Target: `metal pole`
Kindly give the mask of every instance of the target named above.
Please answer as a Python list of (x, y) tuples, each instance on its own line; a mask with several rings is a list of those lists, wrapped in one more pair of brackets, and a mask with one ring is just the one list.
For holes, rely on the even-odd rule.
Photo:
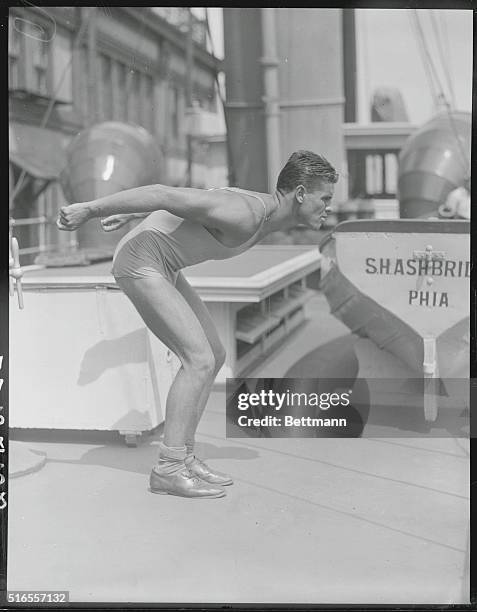
[(269, 191), (273, 191), (276, 180), (280, 170), (281, 162), (280, 131), (280, 110), (278, 68), (279, 63), (277, 55), (276, 30), (276, 8), (261, 8), (261, 15), (262, 20), (263, 54), (261, 61), (263, 68), (264, 90), (263, 100), (265, 108), (265, 117), (268, 185)]
[(89, 20), (88, 29), (88, 102), (87, 125), (92, 125), (96, 123), (98, 118), (97, 73), (96, 42), (96, 7), (88, 7), (88, 14)]
[(356, 38), (355, 9), (351, 8), (346, 8), (342, 10), (342, 37), (343, 59), (344, 93), (345, 100), (344, 111), (345, 116), (344, 118), (345, 122), (356, 122), (356, 117), (357, 101), (356, 97), (357, 89), (357, 81), (356, 77), (357, 71), (357, 51)]
[[(217, 91), (217, 95), (220, 101), (223, 113), (226, 132), (226, 146), (228, 175), (228, 185), (235, 185), (236, 181), (235, 168), (233, 154), (230, 139), (230, 131), (228, 113), (222, 93), (221, 88), (221, 84), (219, 78), (219, 71), (217, 68), (214, 72), (215, 80)], [(205, 20), (207, 32), (211, 48), (212, 55), (216, 58), (213, 39), (211, 34), (210, 25), (208, 18), (208, 10), (206, 7), (205, 12)]]
[(187, 174), (186, 185), (190, 188), (192, 185), (192, 134), (190, 133), (192, 105), (193, 103), (193, 66), (194, 60), (193, 37), (193, 17), (191, 9), (188, 7), (188, 24), (186, 46), (186, 103), (188, 120), (189, 120), (187, 132)]

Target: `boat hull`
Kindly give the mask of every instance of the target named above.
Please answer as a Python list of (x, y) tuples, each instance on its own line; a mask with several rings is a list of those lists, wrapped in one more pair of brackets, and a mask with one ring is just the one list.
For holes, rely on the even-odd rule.
[(372, 340), (379, 348), (388, 351), (421, 376), (425, 373), (424, 364), (428, 362), (427, 348), (429, 342), (434, 343), (436, 363), (440, 377), (467, 377), (469, 373), (469, 346), (470, 338), (469, 287), (470, 223), (457, 221), (433, 221), (411, 220), (385, 221), (348, 221), (339, 225), (321, 247), (323, 258), (321, 287), (330, 305), (331, 313), (346, 325), (355, 335)]

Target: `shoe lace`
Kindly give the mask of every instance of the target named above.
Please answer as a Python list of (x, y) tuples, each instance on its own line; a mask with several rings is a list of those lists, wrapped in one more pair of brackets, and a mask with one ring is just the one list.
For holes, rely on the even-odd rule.
[(199, 459), (200, 458), (195, 457), (194, 461), (195, 465), (201, 468), (205, 474), (211, 474), (211, 471), (208, 465)]
[(200, 478), (193, 473), (190, 469), (186, 468), (182, 471), (183, 476), (188, 479), (191, 479), (194, 484), (198, 484), (200, 482)]

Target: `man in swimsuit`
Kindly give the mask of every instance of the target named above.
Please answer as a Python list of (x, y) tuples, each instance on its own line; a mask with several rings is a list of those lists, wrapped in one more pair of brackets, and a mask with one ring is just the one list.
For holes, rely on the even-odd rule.
[(216, 376), (225, 359), (225, 353), (208, 310), (181, 272), (182, 268), (207, 260), (230, 258), (248, 249), (269, 233), (303, 224), (318, 230), (328, 214), (338, 176), (329, 162), (321, 156), (308, 151), (298, 151), (291, 156), (279, 175), (276, 190), (271, 194), (261, 194), (236, 188), (207, 190), (150, 185), (120, 192), (88, 202), (74, 204), (61, 208), (57, 223), (59, 229), (73, 231), (90, 219), (103, 216), (102, 225), (106, 231), (116, 229), (134, 217), (146, 217), (119, 241), (113, 261), (112, 272), (119, 286), (132, 302), (147, 326), (180, 360), (181, 366), (170, 388), (167, 400), (163, 440), (160, 444), (159, 458), (150, 475), (151, 492), (189, 497), (221, 497), (226, 494), (223, 486), (233, 484), (228, 475), (213, 470), (194, 455), (194, 436)]

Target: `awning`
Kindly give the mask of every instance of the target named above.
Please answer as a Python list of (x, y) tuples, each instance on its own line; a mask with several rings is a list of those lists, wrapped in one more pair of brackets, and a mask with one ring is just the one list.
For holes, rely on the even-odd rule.
[(11, 163), (25, 171), (33, 178), (49, 181), (57, 179), (66, 162), (65, 149), (67, 138), (62, 134), (48, 129), (11, 122), (9, 130), (9, 158)]
[(35, 157), (30, 156), (24, 153), (10, 152), (9, 158), (11, 163), (23, 170), (32, 177), (36, 179), (51, 181), (58, 178), (58, 174), (55, 168), (49, 163), (44, 160), (40, 160)]

